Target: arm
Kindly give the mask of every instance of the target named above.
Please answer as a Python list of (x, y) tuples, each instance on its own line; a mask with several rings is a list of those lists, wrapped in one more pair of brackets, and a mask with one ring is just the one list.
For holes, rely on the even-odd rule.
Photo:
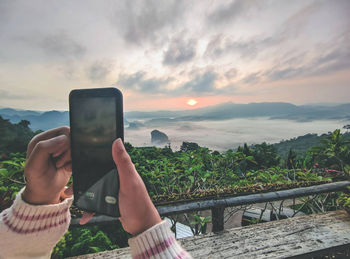
[(129, 239), (129, 243), (131, 250), (132, 257), (137, 259), (146, 258), (151, 258), (151, 257), (163, 259), (173, 258), (184, 259), (188, 259), (192, 258), (179, 244), (176, 240), (174, 233), (170, 229), (166, 221), (162, 221), (144, 232), (133, 238)]
[(17, 195), (13, 205), (8, 209), (4, 211), (0, 214), (0, 258), (50, 258), (52, 249), (68, 229), (70, 221), (70, 217), (69, 208), (72, 202), (72, 198), (69, 198), (57, 204), (45, 205), (33, 205), (29, 204), (22, 199), (23, 189)]
[(73, 198), (67, 198), (71, 191), (70, 189), (65, 190), (65, 187), (71, 175), (69, 133), (69, 128), (63, 127), (41, 133), (32, 139), (28, 146), (26, 164), (24, 172), (27, 181), (26, 186), (16, 197), (14, 204), (8, 209), (4, 211), (0, 214), (0, 258), (50, 258), (51, 250), (67, 230), (69, 225), (70, 219), (69, 208)]
[(172, 258), (192, 258), (177, 242), (174, 235), (165, 221), (161, 221), (160, 216), (149, 196), (146, 188), (140, 176), (136, 170), (121, 140), (119, 139), (113, 143), (112, 152), (113, 158), (118, 168), (120, 181), (119, 202), (121, 216), (120, 220), (125, 230), (135, 236), (128, 241), (131, 249), (132, 257), (138, 259), (155, 257), (163, 259)]
[[(120, 183), (119, 198), (119, 205), (121, 217), (119, 218), (125, 230), (134, 236), (128, 241), (131, 249), (132, 257), (138, 259), (154, 257), (162, 259), (181, 258), (192, 258), (177, 242), (174, 235), (165, 221), (162, 221), (158, 212), (151, 200), (149, 196), (146, 188), (141, 178), (132, 162), (130, 157), (126, 151), (121, 139), (117, 139), (113, 144), (112, 149), (112, 155), (118, 169)], [(80, 223), (85, 224), (92, 216), (92, 214), (85, 214)]]
[(137, 259), (154, 257), (163, 259), (170, 258), (192, 258), (177, 242), (174, 235), (165, 221), (161, 221), (160, 216), (149, 196), (146, 188), (140, 176), (136, 170), (121, 140), (119, 139), (113, 143), (112, 152), (113, 158), (117, 166), (120, 180), (119, 203), (121, 216), (120, 220), (125, 230), (135, 236), (128, 241), (131, 249), (132, 257)]

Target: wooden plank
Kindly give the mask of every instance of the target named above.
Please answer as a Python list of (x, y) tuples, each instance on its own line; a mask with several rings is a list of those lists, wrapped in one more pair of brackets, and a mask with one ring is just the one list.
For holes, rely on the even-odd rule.
[[(297, 257), (306, 254), (311, 255), (320, 251), (340, 246), (345, 246), (350, 244), (350, 215), (344, 211), (336, 211), (325, 213), (299, 217), (243, 227), (227, 230), (217, 234), (212, 233), (201, 236), (183, 239), (179, 241), (187, 251), (191, 253), (194, 258), (279, 258)], [(125, 248), (112, 251), (77, 257), (78, 258), (93, 258), (97, 259), (104, 258), (131, 258), (129, 254), (129, 248)]]

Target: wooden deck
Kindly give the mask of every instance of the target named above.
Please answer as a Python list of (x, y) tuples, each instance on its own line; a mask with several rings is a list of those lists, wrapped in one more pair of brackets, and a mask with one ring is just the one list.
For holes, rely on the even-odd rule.
[[(218, 234), (211, 233), (204, 235), (179, 240), (183, 247), (195, 258), (287, 258), (291, 257), (300, 258), (312, 258), (312, 256), (337, 247), (346, 247), (350, 246), (350, 217), (348, 213), (344, 211), (336, 211), (323, 214), (318, 214), (293, 218), (226, 230)], [(106, 252), (81, 256), (74, 258), (87, 258), (91, 259), (112, 258), (131, 258), (129, 252), (129, 248), (124, 248)]]

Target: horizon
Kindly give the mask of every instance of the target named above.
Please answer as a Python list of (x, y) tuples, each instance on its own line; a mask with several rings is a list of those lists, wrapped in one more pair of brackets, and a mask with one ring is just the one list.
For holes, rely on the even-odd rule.
[[(220, 103), (217, 104), (204, 106), (196, 107), (190, 107), (182, 109), (166, 109), (149, 110), (145, 109), (141, 110), (125, 110), (124, 108), (124, 113), (127, 112), (150, 112), (171, 111), (171, 112), (178, 111), (187, 111), (199, 109), (204, 108), (213, 107), (228, 104), (245, 104), (264, 103), (278, 103), (291, 104), (297, 106), (319, 106), (330, 107), (347, 104), (350, 104), (350, 100), (349, 102), (343, 102), (335, 103), (331, 102), (327, 103), (314, 103), (296, 104), (289, 102), (281, 102), (283, 101), (275, 102), (257, 102), (241, 103), (237, 103), (230, 101), (226, 102)], [(22, 108), (10, 107), (0, 106), (0, 109), (10, 109), (28, 111), (47, 112), (54, 111), (65, 112), (70, 110), (68, 109), (65, 110), (59, 109), (40, 110), (34, 109), (26, 109)]]
[(346, 0), (298, 1), (253, 1), (236, 0), (224, 2), (202, 1), (169, 1), (165, 2), (136, 0), (131, 3), (127, 0), (115, 2), (75, 1), (64, 4), (42, 0), (31, 2), (19, 0), (3, 2), (0, 6), (0, 100), (1, 106), (38, 110), (66, 110), (68, 106), (68, 94), (72, 89), (97, 88), (104, 86), (113, 86), (121, 89), (124, 94), (125, 110), (132, 111), (181, 110), (211, 106), (231, 101), (235, 103), (268, 102), (285, 102), (300, 105), (310, 103), (346, 103), (350, 94), (350, 2)]

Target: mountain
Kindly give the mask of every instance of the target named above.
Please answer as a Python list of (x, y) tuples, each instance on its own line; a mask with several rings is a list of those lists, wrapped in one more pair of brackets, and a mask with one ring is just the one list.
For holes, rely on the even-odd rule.
[(285, 103), (260, 103), (240, 104), (236, 104), (231, 102), (227, 102), (222, 104), (195, 109), (190, 110), (170, 111), (139, 112), (138, 111), (128, 112), (127, 111), (126, 116), (130, 119), (157, 119), (164, 118), (182, 120), (191, 120), (194, 118), (198, 120), (208, 119), (211, 120), (218, 120), (245, 117), (252, 117), (280, 115), (285, 115), (295, 111), (299, 108), (293, 104)]
[(30, 121), (30, 128), (34, 130), (39, 130), (37, 129), (45, 130), (54, 128), (59, 127), (65, 125), (69, 125), (69, 112), (65, 111), (54, 111), (42, 112), (26, 110), (19, 110), (8, 108), (0, 109), (0, 115), (5, 119), (9, 119), (13, 123), (17, 123), (22, 120), (26, 120)]
[[(333, 106), (327, 105), (296, 105), (288, 103), (274, 102), (239, 104), (230, 102), (212, 106), (190, 110), (170, 111), (158, 111), (146, 112), (136, 111), (126, 112), (124, 121), (125, 125), (137, 121), (137, 124), (131, 124), (131, 128), (136, 128), (145, 125), (149, 127), (155, 127), (167, 125), (181, 121), (225, 120), (229, 119), (242, 118), (267, 117), (271, 119), (285, 119), (299, 121), (328, 120), (350, 120), (350, 104), (341, 104)], [(27, 120), (31, 122), (30, 127), (35, 130), (38, 129), (46, 130), (47, 129), (64, 125), (69, 125), (69, 113), (66, 111), (54, 111), (42, 112), (26, 110), (19, 110), (8, 108), (0, 108), (0, 114), (3, 118), (8, 119), (15, 124), (21, 120)]]
[(18, 109), (6, 108), (0, 108), (0, 114), (5, 114), (9, 116), (31, 116), (29, 115), (37, 116), (41, 114), (42, 112), (37, 111), (25, 110)]
[[(298, 154), (304, 156), (309, 148), (322, 145), (321, 139), (326, 137), (329, 136), (329, 132), (328, 134), (316, 135), (318, 134), (308, 134), (290, 139), (288, 140), (283, 140), (278, 143), (273, 144), (273, 145), (276, 149), (278, 154), (284, 159), (286, 159), (288, 155), (290, 149), (291, 149)], [(345, 141), (350, 141), (350, 132), (346, 133), (342, 134), (344, 142)]]
[(277, 102), (271, 103), (260, 103), (238, 104), (230, 102), (222, 104), (190, 110), (174, 111), (135, 112), (127, 112), (126, 117), (130, 120), (141, 119), (146, 120), (146, 124), (154, 126), (164, 123), (173, 123), (179, 121), (191, 121), (214, 120), (222, 120), (238, 118), (267, 117), (271, 119), (286, 119), (300, 121), (307, 121), (328, 119), (333, 120), (333, 119), (342, 120), (340, 119), (349, 120), (350, 118), (350, 104), (343, 104), (334, 106), (306, 105), (297, 106), (293, 104)]
[(158, 130), (153, 130), (151, 133), (151, 143), (155, 145), (160, 145), (169, 143), (169, 140), (168, 136), (164, 133)]

